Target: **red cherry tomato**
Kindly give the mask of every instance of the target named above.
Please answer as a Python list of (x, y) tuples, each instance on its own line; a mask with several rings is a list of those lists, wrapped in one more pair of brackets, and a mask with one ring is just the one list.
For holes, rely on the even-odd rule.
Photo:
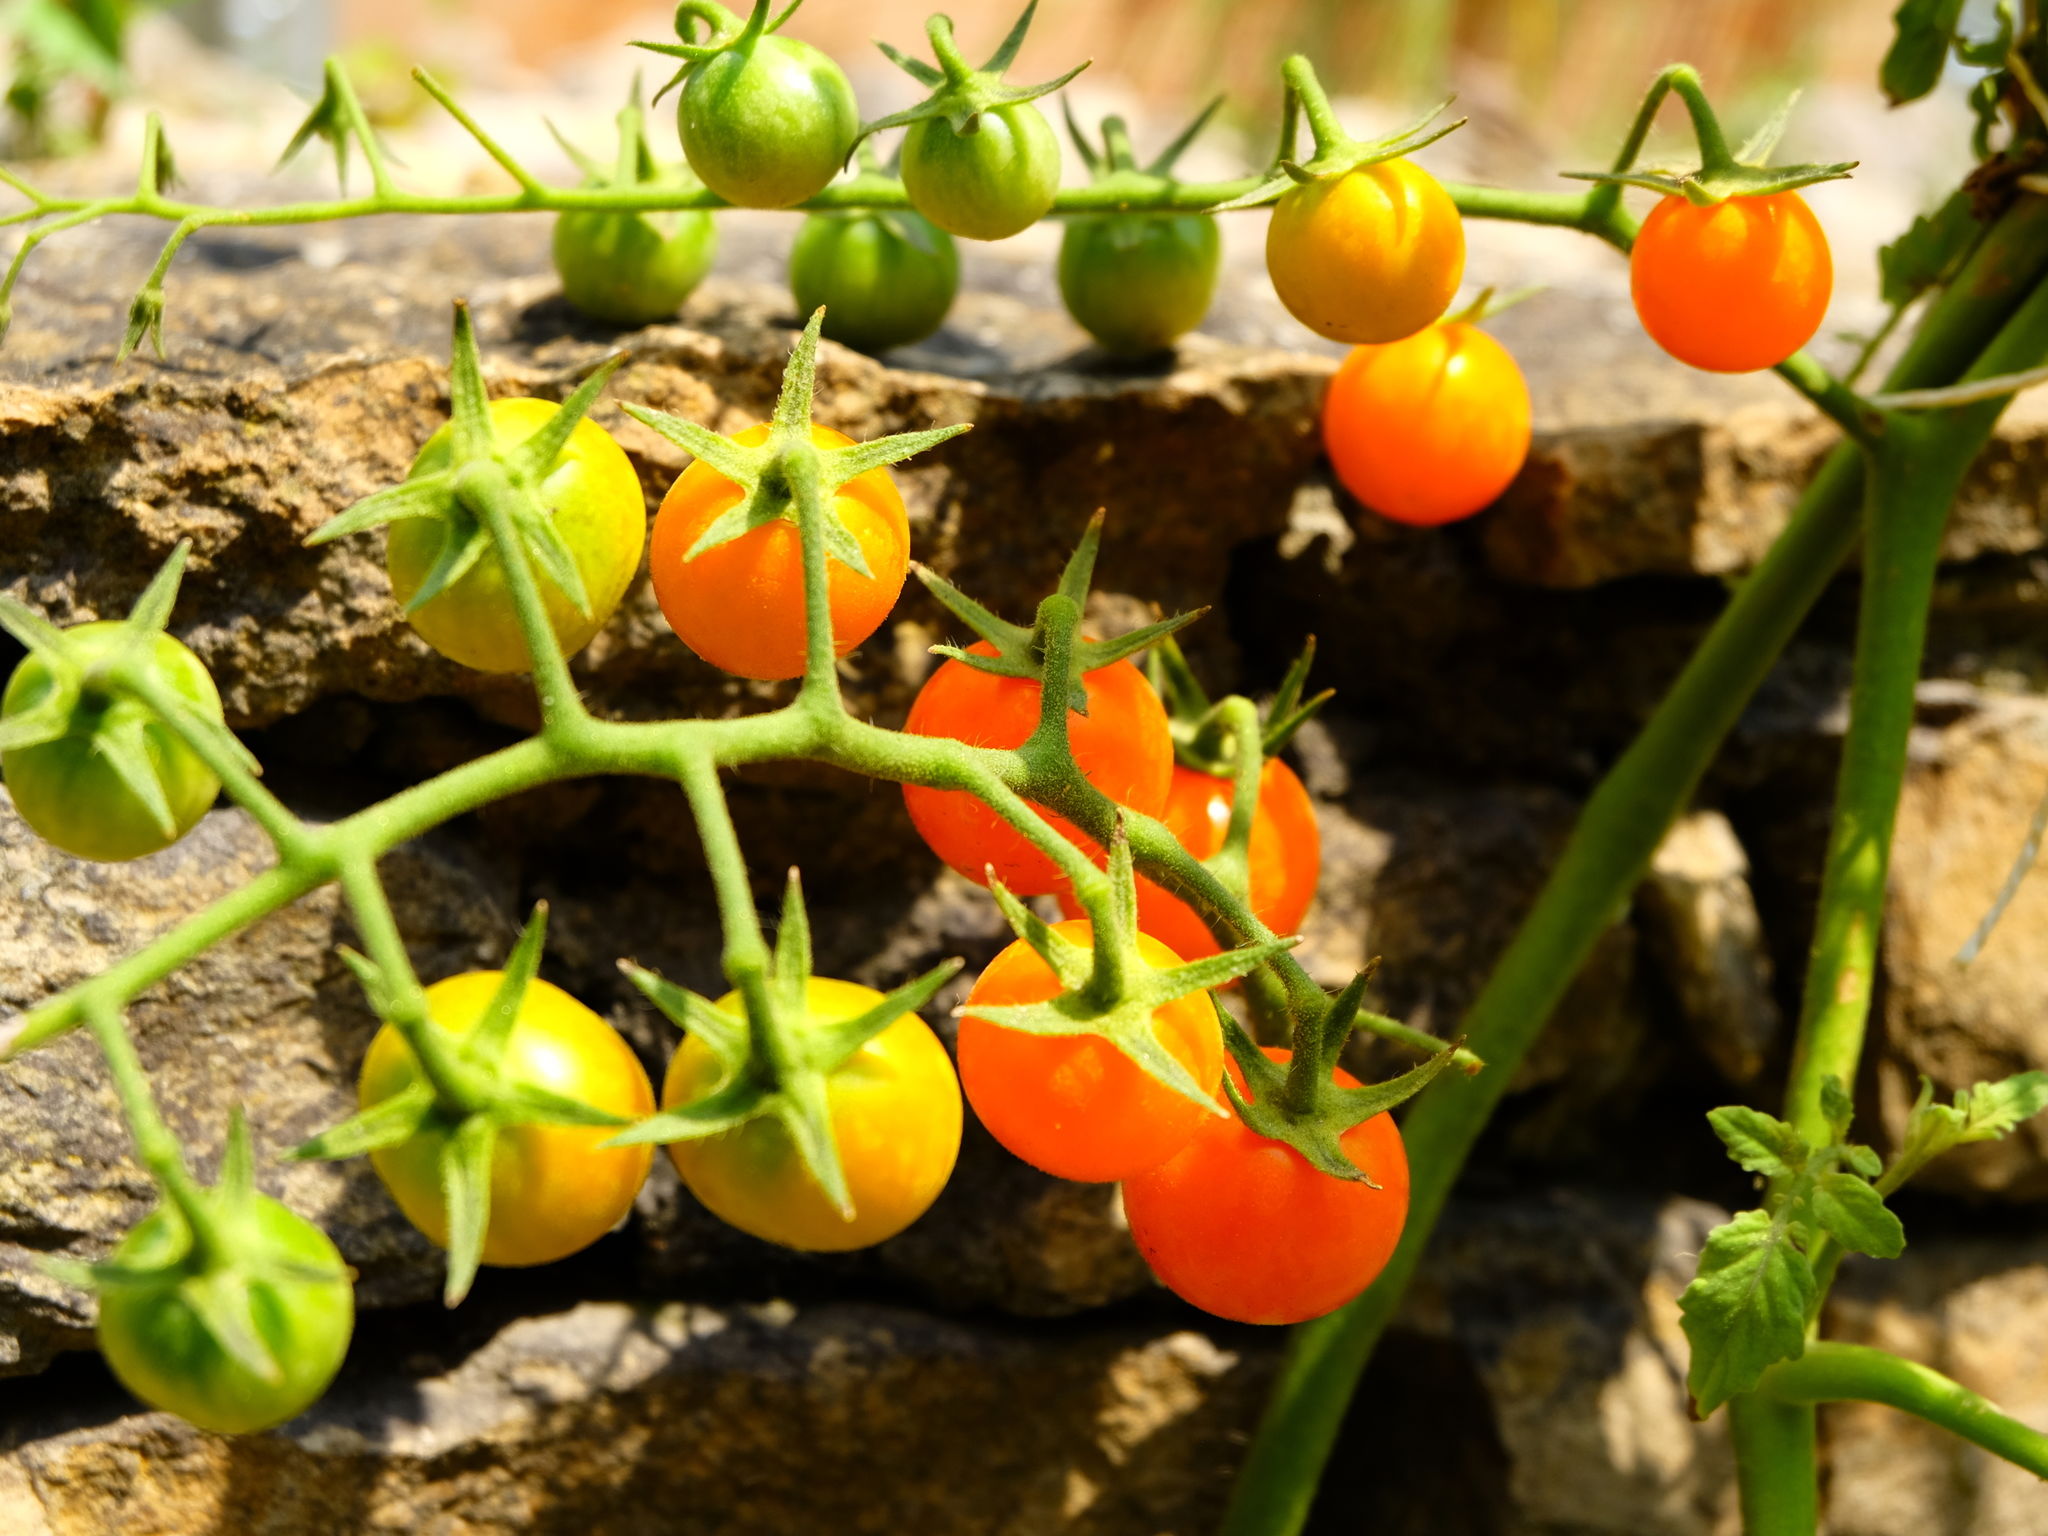
[[(1283, 761), (1269, 758), (1262, 773), (1249, 844), (1249, 901), (1255, 915), (1278, 935), (1297, 933), (1315, 892), (1320, 866), (1319, 838), (1312, 802), (1297, 776)], [(1232, 781), (1176, 764), (1163, 820), (1190, 854), (1203, 860), (1222, 848), (1232, 811)], [(1191, 906), (1141, 875), (1137, 881), (1138, 927), (1189, 961), (1217, 953), (1219, 947), (1208, 927)], [(1082, 912), (1069, 891), (1060, 891), (1057, 901), (1069, 919)]]
[[(1396, 1249), (1409, 1207), (1409, 1172), (1400, 1134), (1391, 1117), (1383, 1112), (1346, 1132), (1339, 1143), (1350, 1158), (1380, 1186), (1335, 1178), (1312, 1167), (1295, 1149), (1252, 1132), (1238, 1117), (1204, 1121), (1178, 1153), (1153, 1169), (1124, 1181), (1123, 1201), (1133, 1238), (1160, 1281), (1186, 1301), (1217, 1316), (1249, 1323), (1290, 1324), (1325, 1315), (1357, 1296), (1380, 1274)], [(1356, 1080), (1339, 1069), (1333, 1077), (1340, 1086), (1356, 1087)], [(1267, 1047), (1266, 1055), (1284, 1064), (1290, 1052)], [(1243, 1087), (1234, 1061), (1228, 1069)]]
[(1710, 206), (1697, 206), (1681, 196), (1666, 196), (1648, 214), (1631, 250), (1631, 287), (1636, 310), (1646, 331), (1667, 353), (1697, 369), (1719, 372), (1748, 372), (1775, 366), (1797, 352), (1819, 329), (1832, 292), (1832, 263), (1827, 237), (1805, 201), (1794, 191), (1759, 196), (1738, 196)]
[(1496, 500), (1520, 471), (1531, 441), (1531, 403), (1526, 383), (1513, 357), (1494, 338), (1468, 323), (1447, 321), (1387, 345), (1355, 347), (1333, 378), (1321, 415), (1325, 447), (1338, 478), (1360, 502), (1393, 521), (1422, 526), (1442, 524), (1474, 514)]
[[(1130, 1176), (1171, 1156), (1205, 1121), (1221, 1119), (1156, 1080), (1105, 1039), (1095, 1035), (1044, 1036), (1013, 1030), (973, 1016), (974, 1007), (1047, 1002), (1062, 990), (1053, 970), (1020, 939), (999, 954), (977, 979), (963, 1007), (958, 1037), (959, 1070), (966, 1097), (990, 1133), (1016, 1156), (1055, 1176), (1086, 1182), (1108, 1182)], [(1200, 991), (1156, 1009), (1151, 1023), (1156, 1037), (1205, 1088), (1220, 1084), (1223, 1061), (1222, 1037), (1209, 994)], [(1139, 934), (1139, 951), (1150, 964), (1163, 968), (1179, 963), (1179, 957), (1155, 939)], [(1085, 920), (1058, 923), (1054, 931), (1089, 946), (1093, 930)]]
[[(1070, 712), (1067, 721), (1071, 752), (1083, 776), (1110, 799), (1148, 815), (1160, 816), (1166, 804), (1173, 768), (1173, 747), (1165, 709), (1147, 679), (1126, 659), (1082, 675), (1090, 706), (1086, 715)], [(1053, 861), (971, 793), (905, 785), (904, 800), (918, 832), (939, 857), (968, 879), (985, 884), (988, 865), (1007, 888), (1021, 896), (1051, 893), (1063, 883)], [(988, 747), (1015, 748), (1037, 728), (1042, 690), (1036, 681), (1000, 676), (949, 658), (926, 681), (907, 717), (905, 731)], [(1093, 846), (1077, 828), (1048, 812), (1051, 824), (1082, 848)], [(986, 642), (970, 647), (973, 654), (996, 655)]]

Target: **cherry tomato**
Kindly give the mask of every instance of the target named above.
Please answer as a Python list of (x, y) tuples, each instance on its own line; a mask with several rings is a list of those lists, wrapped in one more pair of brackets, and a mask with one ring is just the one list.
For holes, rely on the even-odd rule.
[[(499, 1131), (493, 1162), (489, 1217), (481, 1261), (502, 1267), (544, 1264), (578, 1251), (609, 1232), (629, 1210), (653, 1160), (648, 1146), (600, 1147), (616, 1131), (603, 1127), (520, 1124)], [(560, 989), (536, 977), (527, 989), (502, 1063), (510, 1077), (622, 1117), (643, 1118), (654, 1110), (652, 1086), (629, 1046), (602, 1018)], [(438, 1166), (445, 1134), (427, 1129), (398, 1145), (370, 1153), (372, 1165), (408, 1219), (435, 1244), (445, 1246), (448, 1233)], [(358, 1100), (365, 1110), (411, 1086), (422, 1074), (400, 1033), (387, 1024), (374, 1036), (361, 1069)], [(460, 1035), (475, 1027), (503, 979), (499, 972), (472, 972), (449, 978), (426, 988), (427, 1007), (436, 1023)]]
[[(617, 608), (636, 570), (646, 537), (645, 501), (638, 477), (623, 451), (604, 429), (586, 418), (577, 425), (538, 492), (575, 559), (592, 611), (583, 616), (537, 565), (535, 571), (552, 627), (565, 654), (573, 654), (589, 642)], [(465, 575), (407, 617), (414, 628), (435, 651), (463, 665), (485, 672), (523, 672), (531, 665), (497, 554), (487, 550)], [(385, 557), (394, 595), (407, 604), (433, 571), (449, 529), (440, 518), (422, 516), (390, 525)], [(516, 446), (537, 432), (558, 408), (550, 401), (510, 397), (489, 404), (494, 440), (502, 447)], [(451, 431), (446, 425), (428, 440), (413, 464), (411, 476), (440, 472), (451, 465)]]
[[(1297, 933), (1315, 892), (1320, 866), (1320, 845), (1313, 806), (1297, 775), (1276, 757), (1265, 764), (1249, 837), (1249, 903), (1255, 915), (1278, 935)], [(1203, 860), (1222, 848), (1232, 811), (1233, 782), (1176, 763), (1167, 805), (1161, 817), (1190, 854)], [(1139, 929), (1160, 940), (1184, 959), (1192, 960), (1219, 953), (1219, 944), (1193, 908), (1142, 875), (1136, 880)], [(1081, 913), (1069, 890), (1057, 893), (1060, 907), (1070, 919)]]
[(1115, 214), (1071, 219), (1063, 234), (1058, 269), (1060, 291), (1070, 315), (1109, 352), (1130, 357), (1163, 350), (1200, 324), (1213, 298), (1220, 263), (1221, 240), (1212, 217)]
[(927, 337), (944, 322), (959, 288), (958, 258), (952, 237), (915, 212), (823, 213), (809, 215), (797, 233), (789, 259), (789, 278), (797, 311), (807, 315), (824, 306), (823, 335), (863, 351), (877, 353)]
[(974, 132), (956, 133), (944, 118), (923, 119), (911, 124), (902, 146), (899, 174), (913, 207), (940, 228), (960, 237), (989, 241), (1013, 237), (1049, 212), (1059, 187), (1062, 162), (1058, 139), (1035, 105), (1025, 102), (993, 107), (977, 115)]
[[(552, 243), (553, 260), (568, 302), (585, 316), (619, 327), (637, 327), (672, 319), (711, 268), (717, 246), (717, 228), (711, 215), (700, 210), (646, 212), (565, 212), (556, 219)], [(679, 187), (687, 183), (675, 176), (662, 184)]]
[[(56, 741), (0, 752), (0, 770), (19, 814), (47, 842), (79, 858), (121, 862), (161, 851), (189, 831), (212, 806), (221, 787), (217, 778), (178, 736), (139, 701), (125, 696), (97, 702), (85, 698), (74, 707), (70, 732)], [(150, 757), (177, 829), (169, 836), (94, 746), (94, 728), (116, 728), (141, 719)], [(205, 665), (178, 640), (160, 633), (151, 643), (150, 662), (157, 675), (198, 715), (218, 724), (224, 720), (221, 700)], [(0, 719), (22, 714), (42, 704), (58, 685), (49, 667), (32, 652), (17, 667), (0, 701)], [(124, 645), (129, 630), (118, 620), (75, 625), (65, 632), (82, 664), (91, 667)]]
[(747, 48), (732, 48), (690, 68), (678, 104), (678, 127), (683, 151), (692, 170), (713, 192), (739, 207), (778, 208), (801, 202), (823, 189), (838, 173), (851, 152), (859, 129), (859, 110), (844, 72), (822, 51), (798, 39), (767, 34)]
[[(861, 1047), (825, 1083), (830, 1122), (856, 1215), (849, 1221), (841, 1216), (805, 1167), (781, 1121), (763, 1117), (712, 1137), (669, 1144), (668, 1152), (685, 1184), (709, 1210), (733, 1226), (769, 1241), (805, 1251), (846, 1251), (874, 1245), (904, 1230), (927, 1210), (944, 1187), (957, 1158), (963, 1115), (959, 1083), (944, 1047), (922, 1019), (907, 1013)], [(710, 1050), (694, 1036), (686, 1036), (670, 1063), (661, 1101), (666, 1109), (696, 1101), (722, 1086), (723, 1070)], [(807, 1025), (822, 1026), (858, 1016), (882, 1001), (880, 992), (836, 979), (812, 978), (807, 987)], [(719, 1000), (717, 1007), (743, 1018), (745, 1007), (736, 991)]]
[[(99, 1299), (98, 1344), (109, 1366), (128, 1390), (152, 1406), (176, 1414), (202, 1429), (232, 1435), (264, 1429), (295, 1417), (321, 1396), (344, 1360), (353, 1326), (353, 1296), (346, 1265), (322, 1230), (271, 1198), (259, 1196), (243, 1212), (242, 1225), (231, 1232), (239, 1251), (287, 1261), (307, 1273), (251, 1278), (254, 1325), (282, 1374), (268, 1382), (226, 1352), (177, 1289), (184, 1272), (175, 1267), (143, 1281), (103, 1283)], [(140, 1222), (115, 1249), (113, 1260), (145, 1270), (175, 1264), (190, 1242), (182, 1219), (160, 1208)]]
[[(1206, 1120), (1217, 1118), (1146, 1073), (1106, 1039), (1094, 1035), (1045, 1036), (1009, 1029), (973, 1016), (975, 1007), (1046, 1002), (1062, 990), (1053, 970), (1020, 939), (998, 954), (976, 981), (965, 1002), (958, 1036), (959, 1074), (969, 1102), (990, 1133), (1014, 1155), (1052, 1175), (1077, 1181), (1108, 1182), (1129, 1177), (1174, 1155)], [(1157, 1040), (1207, 1089), (1220, 1084), (1224, 1049), (1210, 994), (1200, 991), (1156, 1009), (1151, 1023)], [(1148, 963), (1161, 968), (1177, 965), (1181, 958), (1159, 941), (1140, 933), (1138, 950)], [(1055, 931), (1090, 948), (1093, 928), (1083, 919), (1055, 924)]]
[[(699, 460), (691, 464), (666, 494), (654, 524), (649, 564), (657, 599), (672, 629), (695, 654), (729, 673), (756, 679), (793, 678), (804, 672), (806, 636), (801, 537), (790, 519), (773, 521), (685, 561), (685, 556), (708, 526), (741, 499), (738, 485)], [(834, 509), (860, 545), (871, 573), (867, 577), (834, 559), (828, 569), (835, 653), (844, 656), (874, 633), (895, 604), (909, 565), (908, 513), (887, 471), (875, 468), (840, 487), (834, 494)], [(848, 445), (852, 440), (828, 427), (812, 425), (812, 443), (825, 448)], [(766, 441), (770, 429), (763, 423), (734, 434), (733, 440), (748, 447)]]
[(1473, 515), (1494, 501), (1516, 477), (1531, 441), (1531, 405), (1526, 383), (1513, 357), (1493, 338), (1470, 324), (1455, 322), (1433, 325), (1399, 342), (1353, 349), (1334, 377), (1322, 411), (1324, 445), (1339, 479), (1359, 501), (1391, 520), (1424, 527)]
[(1277, 293), (1294, 317), (1323, 337), (1347, 343), (1386, 343), (1413, 334), (1445, 312), (1464, 273), (1465, 243), (1459, 211), (1434, 177), (1409, 160), (1397, 158), (1289, 189), (1275, 205), (1267, 235), (1267, 266)]
[[(1158, 816), (1164, 809), (1172, 778), (1173, 748), (1165, 709), (1146, 678), (1126, 659), (1082, 675), (1089, 703), (1087, 715), (1070, 712), (1067, 721), (1071, 754), (1084, 777), (1108, 797), (1143, 814)], [(1026, 896), (1053, 892), (1063, 883), (1054, 862), (976, 797), (966, 792), (904, 785), (905, 804), (920, 835), (941, 859), (968, 879), (985, 885), (988, 865), (1014, 894)], [(950, 738), (978, 746), (1015, 749), (1037, 728), (1042, 690), (1036, 681), (995, 675), (949, 658), (925, 682), (903, 727), (912, 734)], [(1094, 844), (1062, 818), (1047, 812), (1048, 822), (1085, 849)], [(996, 654), (984, 641), (975, 643), (972, 654)]]
[[(1124, 1182), (1123, 1203), (1133, 1238), (1160, 1281), (1185, 1300), (1214, 1315), (1247, 1323), (1290, 1324), (1325, 1315), (1360, 1294), (1383, 1271), (1400, 1238), (1409, 1203), (1409, 1171), (1399, 1130), (1384, 1112), (1345, 1132), (1339, 1145), (1380, 1187), (1336, 1178), (1312, 1167), (1295, 1149), (1252, 1132), (1237, 1116), (1204, 1120), (1181, 1150), (1162, 1163)], [(1333, 1076), (1341, 1086), (1356, 1087), (1356, 1081), (1340, 1069)], [(1288, 1051), (1267, 1047), (1266, 1055), (1284, 1064)], [(1242, 1089), (1242, 1077), (1233, 1061), (1228, 1068)]]
[(1631, 252), (1631, 285), (1635, 308), (1646, 331), (1668, 354), (1695, 368), (1717, 372), (1749, 372), (1775, 366), (1800, 349), (1819, 329), (1832, 292), (1832, 263), (1827, 237), (1803, 198), (1791, 191), (1761, 196), (1738, 196), (1710, 206), (1696, 206), (1682, 196), (1666, 196), (1649, 211)]

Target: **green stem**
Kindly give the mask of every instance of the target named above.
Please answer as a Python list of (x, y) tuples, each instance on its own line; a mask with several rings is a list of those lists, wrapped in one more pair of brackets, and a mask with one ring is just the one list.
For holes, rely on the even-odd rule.
[(1818, 1520), (1816, 1417), (1813, 1408), (1759, 1397), (1739, 1397), (1728, 1403), (1744, 1536), (1815, 1536)]
[(498, 143), (425, 68), (421, 67), (412, 71), (413, 78), (478, 144), (499, 166), (517, 182), (526, 196), (545, 194), (546, 186)]
[(2048, 1436), (1999, 1410), (1984, 1398), (1938, 1372), (1870, 1346), (1817, 1341), (1800, 1358), (1774, 1365), (1757, 1388), (1759, 1398), (1782, 1404), (1814, 1404), (1839, 1401), (1865, 1401), (1887, 1405), (1916, 1416), (2038, 1476), (2048, 1480)]
[(726, 979), (742, 994), (753, 1046), (752, 1060), (764, 1066), (778, 1084), (788, 1081), (796, 1064), (791, 1059), (769, 995), (769, 950), (762, 931), (746, 866), (716, 767), (704, 753), (685, 754), (677, 764), (677, 776), (687, 796), (711, 874), (724, 937), (722, 964)]
[(1344, 148), (1354, 142), (1344, 128), (1320, 82), (1312, 62), (1305, 55), (1295, 54), (1286, 59), (1282, 66), (1282, 74), (1286, 85), (1299, 102), (1309, 124), (1318, 157)]
[(559, 737), (573, 734), (588, 717), (548, 615), (530, 559), (515, 526), (514, 498), (527, 493), (515, 488), (501, 463), (482, 458), (461, 468), (455, 491), (463, 505), (482, 522), (489, 533), (532, 664), (544, 733)]
[(845, 712), (839, 683), (830, 589), (830, 555), (826, 537), (827, 511), (820, 482), (818, 454), (809, 440), (809, 422), (802, 426), (802, 440), (782, 456), (785, 476), (797, 513), (804, 592), (806, 628), (805, 671), (799, 694), (800, 705), (825, 720)]
[(1734, 167), (1735, 162), (1717, 118), (1696, 72), (1691, 66), (1679, 65), (1667, 69), (1661, 78), (1668, 78), (1670, 90), (1681, 98), (1691, 118), (1700, 152), (1702, 170), (1709, 173)]

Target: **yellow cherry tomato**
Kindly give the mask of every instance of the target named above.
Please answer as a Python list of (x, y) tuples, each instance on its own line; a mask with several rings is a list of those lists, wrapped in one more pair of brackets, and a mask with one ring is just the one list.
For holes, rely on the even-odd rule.
[[(628, 1211), (653, 1162), (650, 1147), (602, 1148), (613, 1128), (524, 1124), (500, 1130), (494, 1155), (483, 1263), (500, 1266), (530, 1266), (554, 1261), (582, 1249), (610, 1231)], [(626, 1118), (643, 1118), (654, 1110), (649, 1076), (624, 1040), (601, 1017), (555, 986), (537, 978), (529, 984), (502, 1061), (511, 1078)], [(447, 1226), (438, 1167), (445, 1134), (424, 1130), (403, 1143), (369, 1154), (375, 1170), (407, 1218), (435, 1244), (446, 1247)], [(398, 1031), (386, 1024), (371, 1042), (360, 1075), (359, 1102), (366, 1109), (397, 1094), (421, 1078), (418, 1062)], [(449, 978), (425, 989), (429, 1012), (437, 1023), (460, 1035), (473, 1029), (498, 989), (502, 972), (473, 972)]]
[(1465, 246), (1461, 216), (1447, 193), (1430, 173), (1404, 158), (1395, 158), (1290, 189), (1275, 204), (1267, 236), (1267, 266), (1276, 290), (1289, 311), (1310, 329), (1333, 340), (1355, 344), (1392, 342), (1417, 332), (1444, 313), (1464, 274)]
[[(907, 1013), (854, 1052), (826, 1081), (830, 1121), (854, 1208), (853, 1219), (845, 1219), (809, 1173), (780, 1121), (764, 1117), (711, 1137), (669, 1144), (668, 1152), (687, 1187), (709, 1210), (736, 1228), (784, 1246), (807, 1251), (845, 1251), (873, 1245), (905, 1229), (928, 1209), (945, 1185), (957, 1156), (964, 1114), (957, 1076), (943, 1046), (922, 1019)], [(694, 1036), (687, 1036), (670, 1063), (663, 1092), (664, 1109), (705, 1098), (722, 1085), (723, 1071), (711, 1051)], [(856, 1017), (881, 1002), (881, 994), (862, 985), (815, 977), (808, 983), (806, 1024), (816, 1026)], [(740, 995), (730, 992), (716, 1006), (744, 1018)]]

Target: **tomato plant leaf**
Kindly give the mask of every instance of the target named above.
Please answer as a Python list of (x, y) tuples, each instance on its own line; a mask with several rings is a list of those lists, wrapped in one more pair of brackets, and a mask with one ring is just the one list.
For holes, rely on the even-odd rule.
[(1939, 81), (1963, 6), (1963, 0), (1903, 0), (1894, 14), (1894, 37), (1880, 65), (1879, 82), (1891, 105), (1901, 105), (1927, 95)]
[(1856, 1144), (1844, 1144), (1839, 1149), (1843, 1162), (1856, 1173), (1867, 1179), (1875, 1179), (1881, 1174), (1883, 1166), (1882, 1160), (1872, 1148)]
[(2032, 1071), (1992, 1083), (1983, 1083), (1958, 1091), (1952, 1106), (1934, 1102), (1932, 1081), (1923, 1075), (1920, 1091), (1884, 1185), (1893, 1190), (1907, 1181), (1927, 1162), (1958, 1145), (1999, 1139), (2048, 1106), (2048, 1072)]
[(1975, 215), (1973, 195), (1967, 188), (1958, 188), (1933, 212), (1916, 216), (1906, 230), (1879, 250), (1880, 297), (1888, 306), (1899, 307), (1947, 279), (1970, 249), (1984, 227)]
[(1958, 34), (1954, 40), (1955, 53), (1961, 63), (1983, 69), (1998, 70), (2006, 64), (2014, 43), (2016, 19), (2012, 0), (1998, 0), (1993, 10), (1998, 29), (1989, 37), (1979, 40)]
[(1845, 1138), (1854, 1115), (1853, 1102), (1840, 1077), (1834, 1074), (1826, 1074), (1823, 1079), (1820, 1092), (1820, 1105), (1823, 1116), (1828, 1123), (1833, 1138), (1837, 1143)]
[(1811, 1265), (1795, 1244), (1789, 1224), (1757, 1209), (1739, 1214), (1709, 1234), (1694, 1279), (1680, 1298), (1681, 1324), (1692, 1350), (1687, 1384), (1702, 1418), (1735, 1395), (1751, 1390), (1768, 1366), (1804, 1353), (1807, 1315), (1817, 1289)]
[(1820, 1176), (1811, 1195), (1811, 1206), (1816, 1222), (1847, 1250), (1881, 1258), (1895, 1258), (1904, 1250), (1905, 1235), (1898, 1217), (1887, 1208), (1881, 1195), (1866, 1181), (1851, 1173), (1836, 1171)]
[(306, 1140), (286, 1155), (289, 1161), (346, 1160), (402, 1143), (418, 1133), (436, 1111), (436, 1098), (433, 1088), (423, 1077), (368, 1109)]
[(1728, 1106), (1712, 1110), (1706, 1118), (1725, 1145), (1731, 1158), (1745, 1170), (1773, 1179), (1788, 1176), (1805, 1163), (1806, 1151), (1792, 1125), (1758, 1110), (1742, 1106)]
[(455, 1307), (466, 1297), (479, 1268), (490, 1215), (491, 1174), (498, 1128), (489, 1115), (473, 1114), (464, 1118), (448, 1137), (441, 1151), (439, 1172), (447, 1226), (448, 1267), (444, 1291), (445, 1305)]

